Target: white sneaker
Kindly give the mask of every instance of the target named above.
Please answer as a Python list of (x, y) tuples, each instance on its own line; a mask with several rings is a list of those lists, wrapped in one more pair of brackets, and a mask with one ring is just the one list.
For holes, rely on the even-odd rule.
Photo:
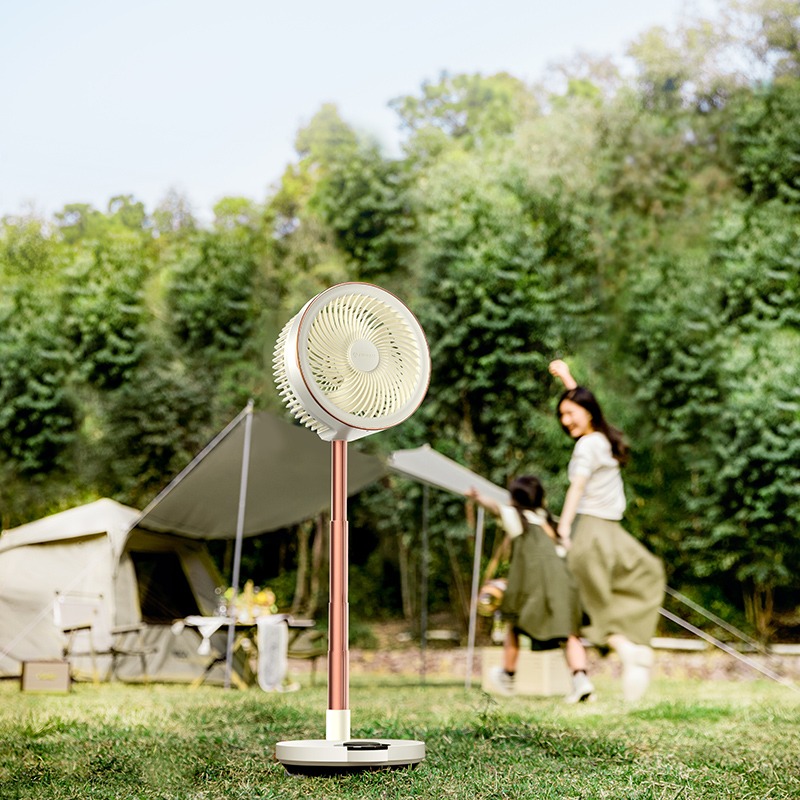
[(650, 683), (651, 670), (654, 659), (652, 649), (645, 645), (638, 645), (631, 642), (626, 642), (616, 649), (623, 665), (622, 678), (623, 699), (627, 702), (636, 702), (643, 697)]
[(514, 694), (515, 688), (515, 682), (514, 677), (510, 676), (501, 666), (497, 666), (490, 669), (488, 674), (489, 682), (493, 689), (498, 693), (505, 696), (510, 696)]
[(565, 697), (565, 702), (571, 704), (590, 701), (593, 699), (594, 687), (585, 672), (579, 672), (572, 675), (573, 691)]

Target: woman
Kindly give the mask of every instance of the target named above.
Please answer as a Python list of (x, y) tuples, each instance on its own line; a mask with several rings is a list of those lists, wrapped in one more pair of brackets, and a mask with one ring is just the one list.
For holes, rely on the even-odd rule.
[(593, 642), (617, 651), (623, 666), (623, 696), (628, 701), (638, 701), (649, 686), (653, 655), (649, 643), (655, 631), (664, 594), (665, 578), (662, 563), (620, 526), (626, 503), (620, 469), (628, 460), (628, 449), (621, 432), (606, 422), (598, 402), (589, 390), (578, 385), (565, 362), (557, 360), (550, 363), (550, 372), (561, 380), (565, 387), (556, 409), (563, 430), (576, 441), (568, 472), (570, 481), (558, 527), (559, 537), (568, 551), (568, 564), (577, 581), (581, 603), (592, 621), (584, 633)]
[(573, 691), (566, 698), (567, 702), (577, 703), (589, 699), (595, 689), (586, 675), (586, 653), (578, 637), (581, 615), (575, 583), (556, 545), (555, 521), (545, 507), (543, 486), (535, 476), (521, 476), (514, 479), (509, 486), (511, 505), (500, 504), (472, 489), (468, 495), (485, 508), (499, 517), (512, 545), (508, 580), (500, 611), (510, 622), (504, 643), (503, 665), (493, 670), (489, 678), (501, 694), (512, 695), (519, 652), (519, 634), (524, 634), (531, 638), (535, 651), (564, 645), (567, 663), (572, 673)]

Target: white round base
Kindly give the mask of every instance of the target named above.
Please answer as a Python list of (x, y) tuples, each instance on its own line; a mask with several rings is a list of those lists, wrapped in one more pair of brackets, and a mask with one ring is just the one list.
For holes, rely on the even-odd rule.
[(352, 771), (414, 767), (425, 758), (425, 742), (413, 740), (373, 739), (353, 739), (345, 741), (315, 740), (285, 741), (276, 744), (276, 757), (290, 774), (305, 775), (329, 775), (346, 773)]

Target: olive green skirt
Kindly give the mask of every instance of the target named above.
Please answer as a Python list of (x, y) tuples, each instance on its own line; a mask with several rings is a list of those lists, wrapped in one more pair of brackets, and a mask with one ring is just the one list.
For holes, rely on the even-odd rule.
[(611, 634), (622, 634), (636, 644), (648, 644), (655, 633), (665, 589), (665, 575), (662, 563), (616, 521), (606, 520), (586, 515), (578, 515), (572, 527), (572, 545), (567, 558), (569, 567), (577, 582), (581, 605), (590, 619), (590, 624), (582, 631), (583, 635), (595, 644), (606, 645)]
[(530, 524), (525, 531), (513, 541), (507, 586), (501, 607), (502, 612), (514, 626), (536, 642), (549, 642), (553, 640), (563, 640), (580, 632), (581, 614), (576, 583), (568, 568), (564, 559), (557, 554), (554, 544), (541, 527)]

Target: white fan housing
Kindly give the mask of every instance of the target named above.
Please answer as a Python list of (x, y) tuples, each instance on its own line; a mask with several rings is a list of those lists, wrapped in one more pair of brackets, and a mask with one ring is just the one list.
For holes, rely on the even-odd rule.
[(413, 414), (426, 394), (430, 378), (430, 355), (423, 331), (413, 313), (393, 294), (372, 284), (352, 282), (335, 285), (314, 297), (285, 325), (276, 343), (273, 362), (274, 375), (281, 396), (293, 415), (327, 441), (340, 440), (351, 441), (399, 424)]

